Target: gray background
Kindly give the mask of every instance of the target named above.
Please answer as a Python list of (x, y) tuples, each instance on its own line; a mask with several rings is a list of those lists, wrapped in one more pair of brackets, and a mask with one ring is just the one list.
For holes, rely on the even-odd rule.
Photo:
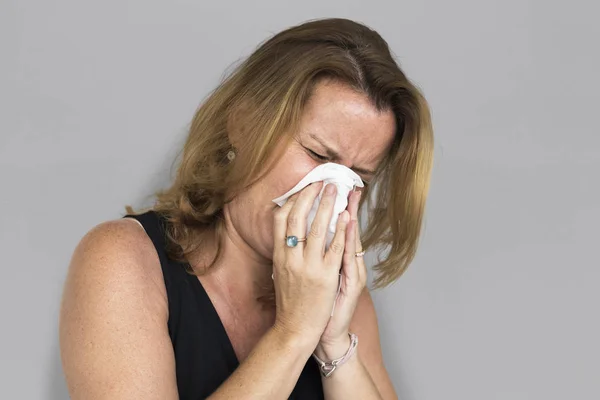
[(268, 35), (312, 17), (344, 16), (368, 23), (387, 39), (407, 74), (423, 89), (433, 109), (436, 132), (436, 158), (421, 251), (408, 272), (394, 286), (374, 294), (379, 317), (385, 360), (401, 399), (415, 400), (548, 399), (600, 399), (600, 353), (598, 228), (600, 224), (600, 143), (598, 121), (600, 71), (598, 9), (583, 2), (533, 1), (272, 1), (232, 2), (111, 0), (102, 2), (22, 0), (0, 2), (0, 104), (1, 260), (0, 302), (1, 328), (0, 397), (8, 399), (67, 399), (58, 355), (57, 320), (61, 290), (71, 252), (82, 235), (98, 222), (119, 217), (125, 204), (143, 204), (146, 195), (168, 182), (171, 162), (197, 105), (234, 61), (246, 55)]

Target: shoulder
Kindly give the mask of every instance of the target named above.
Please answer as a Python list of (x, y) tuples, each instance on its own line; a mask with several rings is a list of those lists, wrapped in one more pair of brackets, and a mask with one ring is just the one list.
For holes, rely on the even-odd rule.
[(117, 256), (132, 259), (143, 260), (153, 248), (153, 244), (141, 225), (136, 221), (131, 218), (123, 218), (115, 220), (107, 221), (94, 227), (86, 233), (76, 247), (73, 258), (81, 257), (85, 259), (98, 256), (107, 257)]
[(104, 222), (94, 227), (84, 235), (74, 250), (69, 267), (67, 285), (78, 285), (82, 279), (88, 285), (113, 285), (115, 289), (119, 286), (127, 285), (131, 290), (142, 289), (148, 286), (154, 287), (166, 297), (159, 259), (153, 244), (141, 225), (136, 221), (130, 218), (121, 219)]
[(168, 306), (166, 291), (159, 258), (152, 242), (140, 224), (132, 219), (124, 218), (116, 220), (104, 222), (94, 227), (84, 235), (74, 250), (68, 270), (63, 292), (63, 316), (68, 316), (70, 311), (81, 312), (96, 307), (112, 307), (112, 311), (134, 307), (139, 302), (144, 301), (143, 308), (150, 308), (152, 312), (167, 318)]
[[(161, 394), (162, 398), (174, 398), (175, 388), (173, 355), (167, 328), (168, 314), (168, 304), (158, 256), (152, 243), (141, 226), (134, 220), (123, 219), (101, 223), (87, 232), (76, 247), (72, 257), (64, 287), (60, 315), (60, 345), (64, 371), (72, 398), (156, 398), (147, 395), (151, 392)], [(110, 390), (102, 382), (109, 382)], [(143, 378), (138, 374), (144, 370)]]

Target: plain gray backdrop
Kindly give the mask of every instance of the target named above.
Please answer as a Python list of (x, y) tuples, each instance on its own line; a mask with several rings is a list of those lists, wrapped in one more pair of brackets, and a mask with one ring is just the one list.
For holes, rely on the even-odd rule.
[(600, 211), (599, 42), (598, 6), (594, 2), (437, 0), (405, 1), (150, 1), (0, 0), (0, 243), (1, 265), (0, 396), (4, 399), (68, 399), (59, 360), (57, 322), (62, 285), (72, 251), (83, 234), (99, 222), (120, 217), (126, 204), (146, 204), (146, 196), (168, 183), (170, 166), (196, 107), (232, 65), (270, 35), (308, 19), (337, 16), (355, 19), (373, 27), (388, 41), (404, 71), (424, 92), (432, 107), (436, 134), (435, 165), (421, 246), (415, 262), (395, 285), (373, 294), (378, 312), (385, 361), (401, 400), (600, 399), (599, 242)]

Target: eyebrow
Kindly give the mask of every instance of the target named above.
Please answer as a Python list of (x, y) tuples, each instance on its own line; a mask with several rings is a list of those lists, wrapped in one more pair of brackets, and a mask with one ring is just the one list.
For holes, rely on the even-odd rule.
[[(340, 154), (329, 146), (317, 136), (313, 134), (309, 134), (309, 137), (316, 141), (322, 146), (329, 157), (335, 160), (341, 160)], [(354, 166), (350, 169), (352, 169), (359, 173), (371, 176), (375, 176), (375, 171)]]

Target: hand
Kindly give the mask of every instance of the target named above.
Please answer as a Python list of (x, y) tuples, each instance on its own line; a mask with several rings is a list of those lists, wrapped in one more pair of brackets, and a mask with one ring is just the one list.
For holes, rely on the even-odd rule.
[(309, 212), (322, 187), (322, 181), (310, 185), (290, 198), (275, 214), (273, 267), (276, 303), (276, 313), (274, 329), (296, 337), (315, 348), (329, 320), (334, 303), (338, 286), (339, 271), (344, 254), (347, 226), (350, 218), (348, 210), (341, 213), (337, 225), (337, 229), (329, 249), (325, 252), (326, 235), (333, 210), (335, 200), (336, 186), (331, 184), (327, 186), (321, 200), (314, 220), (306, 240), (291, 248), (286, 245), (285, 236), (293, 235), (303, 239), (307, 230), (307, 220)]
[(355, 191), (350, 194), (347, 210), (350, 214), (350, 222), (347, 228), (346, 241), (341, 272), (339, 294), (335, 303), (334, 314), (330, 319), (320, 339), (316, 352), (319, 357), (328, 361), (343, 356), (349, 347), (350, 341), (348, 333), (350, 324), (354, 314), (358, 300), (366, 285), (367, 273), (363, 257), (356, 257), (356, 252), (363, 251), (359, 235), (358, 212), (361, 191)]

